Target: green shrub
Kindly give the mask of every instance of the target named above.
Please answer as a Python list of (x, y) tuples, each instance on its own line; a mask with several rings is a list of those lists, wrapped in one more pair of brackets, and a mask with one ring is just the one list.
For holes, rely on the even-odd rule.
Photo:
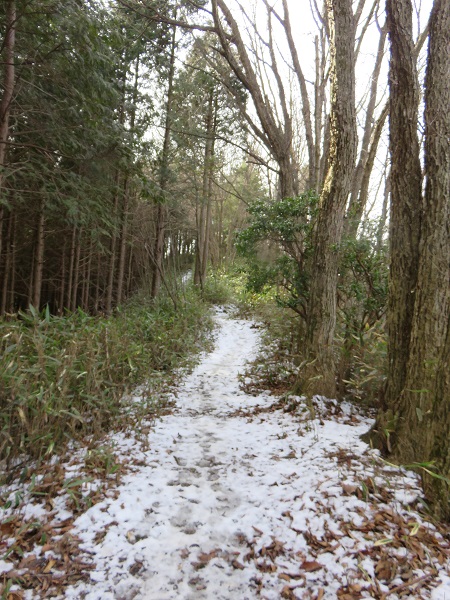
[(108, 318), (90, 316), (79, 310), (65, 317), (51, 316), (47, 310), (40, 314), (33, 310), (20, 314), (18, 320), (0, 323), (0, 458), (8, 458), (23, 453), (36, 457), (48, 454), (68, 441), (90, 434), (100, 435), (107, 430), (124, 411), (124, 395), (139, 384), (184, 365), (193, 352), (203, 346), (205, 335), (212, 326), (206, 307), (195, 293), (191, 292), (174, 307), (173, 303), (163, 296), (156, 302), (151, 302), (142, 294)]
[(235, 284), (233, 282), (231, 273), (228, 273), (224, 271), (215, 271), (210, 273), (209, 273), (202, 290), (202, 299), (207, 303), (211, 305), (224, 305), (237, 302), (237, 293)]

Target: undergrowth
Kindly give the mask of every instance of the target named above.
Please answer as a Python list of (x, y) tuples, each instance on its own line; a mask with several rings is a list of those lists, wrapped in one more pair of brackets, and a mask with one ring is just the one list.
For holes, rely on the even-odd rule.
[[(240, 316), (250, 316), (258, 321), (263, 329), (263, 351), (257, 359), (250, 370), (255, 383), (255, 390), (270, 389), (277, 393), (283, 393), (295, 387), (298, 370), (305, 358), (304, 351), (305, 342), (304, 338), (305, 324), (301, 317), (280, 300), (283, 292), (274, 285), (265, 285), (257, 292), (249, 282), (247, 268), (238, 262), (229, 272), (218, 275), (220, 286), (231, 288)], [(338, 322), (335, 344), (335, 359), (337, 367), (337, 379), (339, 398), (358, 403), (370, 408), (377, 407), (386, 376), (386, 336), (384, 330), (384, 322), (380, 320), (371, 325), (367, 324), (357, 335), (353, 335), (349, 344), (346, 338), (345, 323)]]
[[(71, 440), (82, 438), (87, 435), (100, 436), (125, 415), (123, 396), (147, 380), (169, 379), (165, 375), (186, 364), (196, 351), (204, 347), (205, 338), (212, 326), (207, 307), (194, 291), (186, 291), (175, 307), (171, 299), (163, 296), (153, 303), (143, 292), (110, 317), (92, 317), (79, 310), (67, 316), (51, 316), (47, 310), (40, 313), (32, 309), (19, 315), (15, 321), (0, 322), (0, 459), (10, 459), (23, 454), (36, 458), (52, 454)], [(148, 412), (152, 399), (146, 395), (144, 406)]]

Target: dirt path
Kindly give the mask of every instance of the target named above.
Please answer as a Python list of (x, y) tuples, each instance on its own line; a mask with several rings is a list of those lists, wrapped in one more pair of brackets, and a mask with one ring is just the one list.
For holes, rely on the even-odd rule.
[[(431, 598), (438, 600), (450, 597), (448, 542), (410, 509), (418, 494), (417, 479), (379, 462), (358, 437), (370, 423), (356, 414), (348, 404), (337, 410), (335, 403), (316, 401), (316, 418), (312, 420), (306, 407), (295, 416), (269, 409), (274, 400), (267, 392), (255, 398), (240, 391), (238, 376), (255, 353), (260, 337), (250, 322), (231, 319), (223, 312), (217, 313), (219, 330), (214, 351), (205, 357), (179, 390), (175, 412), (159, 421), (149, 436), (150, 449), (140, 453), (134, 449), (132, 439), (118, 443), (122, 453), (139, 456), (139, 468), (124, 479), (116, 497), (96, 505), (77, 520), (76, 529), (95, 566), (90, 584), (68, 589), (65, 597), (92, 600), (161, 600), (318, 598), (349, 600), (362, 597), (389, 598)], [(251, 407), (268, 408), (249, 417)], [(432, 554), (424, 555), (422, 542), (432, 548)]]
[[(8, 600), (42, 600), (47, 597), (95, 600), (277, 600), (281, 598), (304, 600), (411, 599), (450, 600), (450, 528), (437, 527), (417, 512), (421, 492), (416, 476), (384, 462), (358, 438), (371, 423), (350, 404), (315, 398), (312, 413), (305, 400), (293, 398), (295, 411), (284, 412), (283, 405), (267, 391), (253, 398), (241, 389), (239, 375), (257, 351), (261, 337), (250, 321), (232, 319), (224, 310), (216, 313), (218, 329), (215, 350), (206, 356), (179, 388), (173, 412), (159, 420), (139, 423), (139, 431), (114, 432), (96, 446), (82, 447), (41, 466), (36, 476), (13, 481), (1, 494), (4, 518), (1, 524), (0, 589)], [(111, 455), (129, 467), (118, 481), (109, 463)]]

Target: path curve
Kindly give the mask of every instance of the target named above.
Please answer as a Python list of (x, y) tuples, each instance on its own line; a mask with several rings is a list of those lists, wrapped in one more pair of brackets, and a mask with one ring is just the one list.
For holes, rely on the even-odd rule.
[[(367, 421), (348, 418), (346, 423), (306, 421), (303, 425), (284, 412), (263, 412), (252, 418), (240, 415), (238, 410), (258, 405), (268, 407), (274, 400), (267, 392), (255, 398), (247, 395), (239, 388), (239, 374), (245, 370), (245, 363), (254, 357), (260, 342), (259, 332), (250, 321), (232, 319), (222, 310), (216, 314), (218, 329), (215, 350), (206, 356), (180, 387), (174, 413), (159, 420), (149, 435), (149, 449), (141, 454), (141, 464), (137, 471), (126, 476), (115, 499), (108, 499), (93, 507), (77, 520), (76, 529), (95, 565), (90, 584), (68, 588), (65, 597), (92, 600), (237, 600), (293, 598), (336, 598), (336, 591), (348, 582), (349, 572), (361, 578), (359, 549), (365, 537), (358, 532), (348, 534), (340, 527), (342, 519), (353, 526), (363, 523), (366, 504), (353, 495), (343, 500), (343, 487), (347, 480), (344, 465), (339, 463), (339, 453), (343, 451), (362, 455), (368, 450), (358, 437), (369, 426)], [(133, 454), (133, 440), (129, 440), (129, 452)]]

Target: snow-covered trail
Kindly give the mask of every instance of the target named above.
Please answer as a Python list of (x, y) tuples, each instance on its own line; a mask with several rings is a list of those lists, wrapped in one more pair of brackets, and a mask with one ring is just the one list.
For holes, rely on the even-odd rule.
[[(302, 422), (280, 411), (259, 412), (251, 419), (238, 412), (255, 406), (268, 407), (274, 400), (267, 392), (255, 398), (240, 391), (238, 376), (256, 353), (260, 335), (249, 321), (230, 319), (224, 311), (216, 316), (219, 327), (215, 350), (205, 357), (180, 388), (174, 413), (159, 420), (149, 436), (149, 450), (135, 450), (133, 439), (116, 439), (121, 453), (138, 456), (139, 468), (125, 477), (114, 499), (110, 498), (94, 506), (76, 520), (75, 529), (95, 566), (89, 584), (80, 584), (66, 590), (65, 597), (92, 600), (161, 600), (319, 598), (334, 599), (339, 589), (351, 592), (352, 581), (359, 585), (358, 592), (364, 594), (374, 576), (376, 563), (365, 550), (373, 547), (372, 532), (366, 527), (368, 504), (355, 495), (355, 480), (368, 476), (356, 459), (368, 451), (358, 436), (369, 427), (367, 420), (353, 418), (347, 409), (340, 421), (307, 419)], [(405, 512), (399, 503), (417, 495), (416, 481), (403, 475), (396, 483), (397, 496), (392, 497), (399, 513)], [(383, 477), (374, 466), (373, 477)], [(432, 597), (413, 592), (411, 597)], [(445, 598), (435, 591), (435, 598)]]

